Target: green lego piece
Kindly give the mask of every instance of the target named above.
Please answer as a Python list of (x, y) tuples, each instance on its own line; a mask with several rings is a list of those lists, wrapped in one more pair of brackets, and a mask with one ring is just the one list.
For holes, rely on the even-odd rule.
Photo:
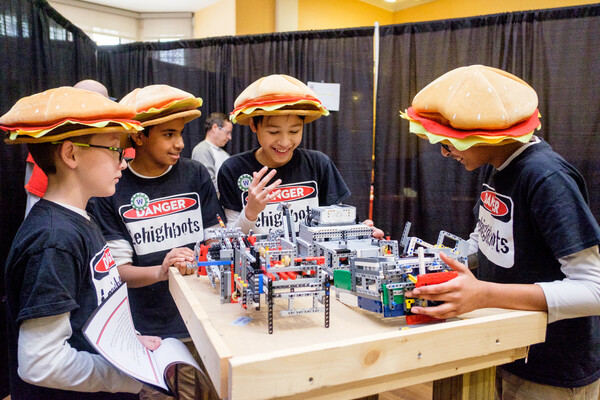
[[(386, 284), (382, 284), (382, 302), (385, 306), (390, 304), (389, 295), (389, 291)], [(403, 304), (404, 300), (404, 295), (393, 295), (393, 301), (397, 304)]]
[(334, 272), (334, 285), (339, 288), (349, 290), (352, 288), (351, 275), (350, 271), (339, 269), (335, 269)]

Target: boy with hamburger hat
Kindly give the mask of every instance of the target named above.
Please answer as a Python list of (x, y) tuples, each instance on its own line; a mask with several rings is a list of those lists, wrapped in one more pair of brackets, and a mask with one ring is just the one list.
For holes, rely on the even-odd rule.
[[(136, 327), (141, 333), (183, 339), (193, 352), (193, 344), (168, 288), (168, 268), (174, 266), (183, 274), (192, 274), (193, 250), (196, 243), (209, 239), (208, 229), (219, 227), (218, 216), (224, 214), (218, 202), (214, 186), (206, 168), (199, 162), (179, 157), (184, 147), (182, 133), (185, 124), (200, 116), (201, 99), (185, 91), (166, 85), (152, 85), (133, 90), (119, 102), (136, 110), (136, 118), (144, 129), (131, 135), (137, 154), (125, 170), (113, 196), (96, 200), (93, 212), (98, 219), (104, 234), (113, 253), (123, 280), (128, 283), (130, 302)], [(178, 367), (177, 381), (180, 398), (194, 398), (194, 367)], [(157, 391), (147, 392), (145, 387), (141, 398), (161, 398), (162, 394)]]
[(499, 398), (598, 399), (600, 372), (600, 256), (599, 251), (600, 229), (588, 206), (586, 186), (583, 177), (544, 141), (533, 134), (540, 126), (536, 93), (526, 82), (504, 71), (480, 65), (457, 68), (441, 76), (416, 95), (410, 108), (401, 116), (410, 121), (410, 131), (434, 143), (441, 143), (441, 154), (462, 163), (467, 170), (474, 170), (482, 166), (486, 168), (482, 189), (474, 210), (477, 224), (470, 240), (472, 253), (477, 253), (479, 266), (477, 279), (464, 265), (442, 255), (443, 260), (460, 274), (457, 278), (442, 284), (414, 289), (411, 296), (445, 302), (437, 307), (411, 309), (417, 313), (447, 318), (479, 308), (492, 307), (548, 311), (546, 342), (531, 346), (527, 359), (513, 362), (498, 369), (497, 392)]
[[(304, 219), (309, 208), (339, 203), (350, 196), (350, 192), (339, 172), (329, 157), (318, 151), (299, 148), (301, 142), (304, 125), (329, 114), (312, 90), (299, 80), (287, 75), (270, 75), (259, 79), (246, 88), (237, 98), (230, 116), (231, 122), (249, 126), (257, 136), (260, 147), (231, 157), (223, 163), (217, 176), (221, 202), (231, 226), (239, 226), (247, 234), (251, 229), (256, 233), (268, 233), (270, 229), (282, 226), (281, 216), (277, 210), (278, 202), (286, 201), (291, 204), (291, 212), (299, 221)], [(271, 182), (276, 175), (276, 180)]]
[[(82, 332), (83, 326), (98, 306), (121, 282), (115, 263), (95, 219), (86, 213), (85, 206), (92, 196), (111, 196), (125, 166), (122, 143), (129, 133), (141, 129), (132, 108), (114, 102), (97, 93), (69, 87), (60, 87), (20, 99), (0, 120), (0, 129), (8, 132), (7, 143), (27, 143), (34, 160), (48, 177), (48, 185), (42, 199), (36, 203), (16, 234), (6, 263), (5, 278), (7, 297), (11, 399), (98, 399), (123, 398), (124, 394), (111, 395), (115, 392), (138, 393), (143, 385), (114, 368), (88, 344)], [(145, 338), (142, 342), (153, 350), (160, 344), (160, 338)]]

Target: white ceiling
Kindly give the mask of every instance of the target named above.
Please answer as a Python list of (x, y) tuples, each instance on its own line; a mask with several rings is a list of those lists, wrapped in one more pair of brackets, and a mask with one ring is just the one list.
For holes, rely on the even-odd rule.
[(221, 0), (80, 0), (83, 2), (107, 6), (124, 10), (142, 13), (159, 12), (195, 12), (216, 3)]
[[(79, 1), (90, 3), (141, 13), (160, 12), (195, 12), (216, 3), (221, 0), (81, 0)], [(362, 1), (390, 11), (396, 11), (432, 1), (433, 0), (396, 0), (393, 4), (384, 0), (360, 0)]]

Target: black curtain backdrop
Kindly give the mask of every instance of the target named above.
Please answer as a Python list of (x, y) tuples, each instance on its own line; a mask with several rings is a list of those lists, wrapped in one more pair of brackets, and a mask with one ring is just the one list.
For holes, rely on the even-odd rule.
[(591, 208), (597, 219), (600, 215), (600, 128), (600, 83), (597, 77), (600, 64), (600, 5), (492, 15), (479, 17), (380, 27), (380, 56), (377, 104), (374, 221), (394, 238), (400, 238), (405, 220), (413, 223), (412, 232), (429, 241), (435, 241), (440, 230), (446, 230), (466, 238), (476, 225), (472, 212), (482, 177), (480, 172), (468, 172), (459, 164), (440, 155), (440, 145), (432, 145), (410, 133), (408, 122), (398, 117), (398, 111), (408, 108), (417, 92), (443, 73), (464, 65), (483, 64), (507, 70), (528, 82), (538, 93), (542, 127), (537, 135), (547, 140), (557, 152), (579, 169), (587, 180)]
[[(359, 214), (365, 218), (368, 212), (372, 146), (373, 94), (373, 28), (354, 29), (270, 34), (162, 43), (140, 43), (118, 46), (99, 47), (98, 60), (101, 81), (107, 84), (111, 93), (121, 97), (135, 88), (150, 84), (165, 83), (193, 93), (203, 99), (202, 116), (186, 126), (184, 136), (185, 143), (184, 156), (189, 157), (194, 146), (204, 139), (204, 121), (211, 112), (219, 111), (228, 113), (232, 110), (235, 99), (250, 83), (263, 76), (279, 73), (291, 75), (304, 82), (310, 81), (341, 83), (340, 111), (306, 125), (301, 146), (322, 151), (330, 156), (339, 169), (352, 193), (350, 202), (357, 207)], [(232, 155), (258, 146), (255, 136), (248, 127), (234, 125), (233, 139), (225, 148)]]
[[(95, 51), (97, 46), (83, 32), (59, 14), (44, 1), (38, 0), (1, 0), (0, 5), (0, 46), (4, 60), (0, 65), (0, 114), (4, 114), (19, 98), (54, 87), (74, 84), (81, 79), (95, 78), (96, 66)], [(27, 151), (25, 145), (7, 145), (0, 140), (0, 264), (3, 268), (13, 237), (23, 219), (25, 207), (25, 193), (23, 187), (26, 155)], [(0, 288), (0, 355), (0, 398), (8, 395), (8, 367), (6, 350), (6, 331), (4, 274), (2, 273)]]

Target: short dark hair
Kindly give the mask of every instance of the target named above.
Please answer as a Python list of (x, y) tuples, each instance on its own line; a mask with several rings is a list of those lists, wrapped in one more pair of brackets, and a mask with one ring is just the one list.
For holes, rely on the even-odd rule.
[[(28, 143), (27, 148), (35, 162), (46, 175), (56, 174), (56, 160), (55, 158), (58, 150), (61, 144), (53, 144), (50, 142), (46, 142), (42, 143)], [(81, 136), (75, 136), (64, 139), (72, 142), (89, 144), (90, 140), (93, 135), (83, 135)]]
[(222, 128), (223, 128), (225, 124), (225, 122), (229, 122), (229, 119), (227, 115), (223, 113), (219, 112), (212, 112), (208, 117), (205, 122), (205, 132), (207, 132), (212, 128), (213, 124), (218, 124), (216, 125)]

